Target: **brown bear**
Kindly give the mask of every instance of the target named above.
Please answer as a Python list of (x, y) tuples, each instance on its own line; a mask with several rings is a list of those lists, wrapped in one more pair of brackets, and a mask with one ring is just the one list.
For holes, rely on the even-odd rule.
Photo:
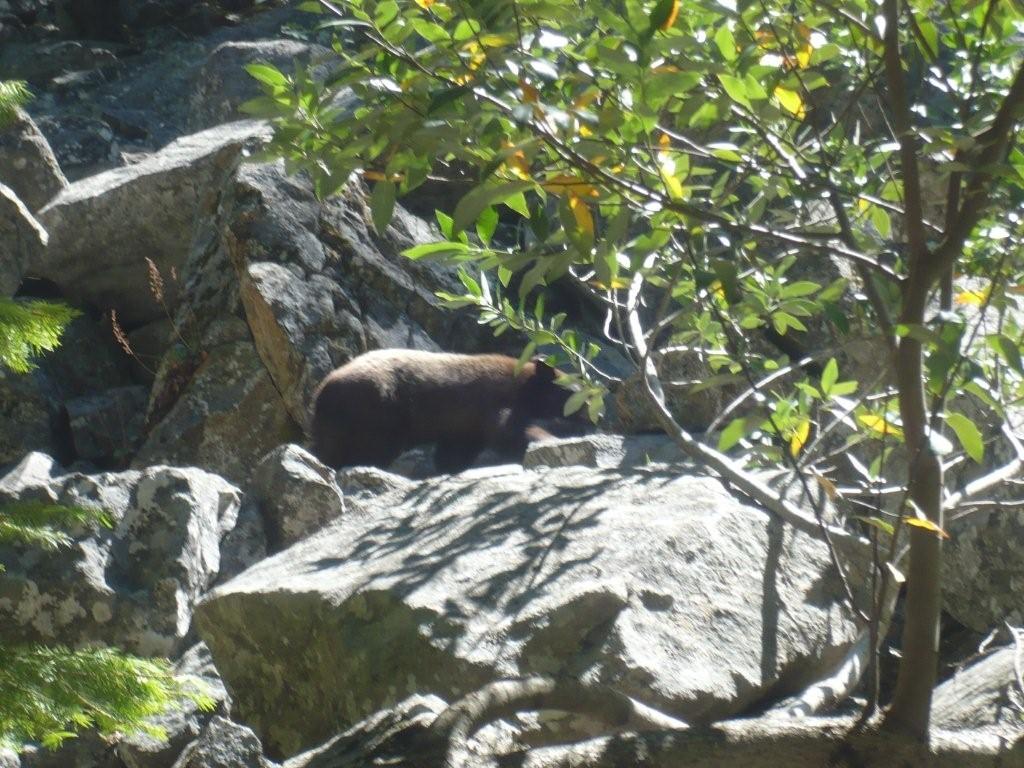
[(528, 443), (549, 434), (535, 423), (541, 420), (560, 420), (571, 391), (555, 383), (557, 371), (540, 360), (529, 361), (516, 373), (517, 359), (497, 354), (469, 355), (398, 349), (387, 349), (365, 353), (327, 375), (315, 392), (311, 428), (315, 456), (333, 468), (358, 465), (388, 467), (404, 450), (420, 445), (435, 444), (434, 461), (437, 472), (458, 472), (470, 466), (484, 449), (493, 449), (504, 460), (521, 460)]

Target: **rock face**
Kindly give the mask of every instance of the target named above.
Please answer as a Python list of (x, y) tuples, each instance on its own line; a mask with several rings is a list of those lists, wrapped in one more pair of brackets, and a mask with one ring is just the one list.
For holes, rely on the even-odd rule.
[(49, 144), (29, 115), (19, 110), (13, 122), (0, 130), (0, 182), (7, 184), (31, 211), (37, 211), (66, 187), (69, 183), (60, 168)]
[[(688, 387), (700, 383), (707, 383), (714, 375), (706, 359), (695, 352), (674, 352), (655, 356), (655, 362), (662, 382), (678, 382), (677, 386), (667, 388), (668, 405), (680, 425), (691, 432), (703, 432), (708, 428), (730, 397), (739, 392), (735, 385), (704, 388), (695, 393), (688, 392)], [(614, 415), (617, 429), (627, 433), (658, 432), (660, 428), (652, 407), (648, 401), (638, 372), (622, 382), (614, 392)]]
[(952, 539), (944, 545), (943, 589), (945, 608), (961, 623), (978, 631), (987, 631), (999, 622), (1005, 621), (1018, 626), (1024, 623), (1024, 604), (1020, 596), (1024, 593), (1024, 552), (1019, 544), (1024, 538), (1024, 515), (1005, 509), (989, 509), (976, 512), (962, 524), (950, 527)]
[[(74, 320), (65, 330), (61, 347), (36, 360), (37, 367), (28, 373), (19, 374), (0, 367), (0, 464), (15, 463), (29, 451), (41, 450), (68, 464), (80, 458), (76, 453), (68, 411), (77, 403), (82, 406), (107, 401), (107, 393), (133, 385), (126, 358), (116, 347), (109, 328), (85, 315)], [(87, 408), (80, 423), (80, 440), (89, 435), (89, 428), (102, 429), (109, 427), (112, 431), (105, 435), (95, 433), (87, 440), (89, 460), (108, 468), (118, 465), (120, 459), (112, 453), (100, 455), (105, 449), (121, 449), (132, 444), (132, 416), (115, 410)]]
[(364, 190), (356, 185), (323, 204), (317, 201), (310, 186), (300, 178), (286, 178), (279, 164), (241, 167), (231, 194), (233, 209), (228, 218), (223, 247), (234, 268), (244, 310), (257, 350), (295, 422), (305, 425), (310, 393), (323, 376), (333, 368), (367, 349), (398, 347), (474, 351), (483, 335), (468, 318), (454, 317), (441, 308), (434, 291), (456, 289), (453, 271), (431, 264), (409, 262), (400, 251), (433, 236), (426, 224), (398, 208), (384, 238), (374, 232)]
[(48, 241), (47, 233), (12, 189), (0, 182), (0, 298), (10, 297), (18, 289), (27, 266), (40, 258)]
[(222, 192), (214, 215), (197, 231), (182, 277), (182, 303), (173, 320), (188, 348), (173, 346), (162, 361), (153, 388), (148, 421), (153, 426), (136, 459), (137, 467), (158, 462), (197, 464), (244, 484), (260, 458), (280, 444), (301, 441), (311, 392), (328, 371), (367, 349), (396, 346), (477, 351), (485, 333), (469, 318), (454, 317), (443, 309), (433, 292), (456, 289), (457, 281), (451, 270), (407, 261), (400, 251), (432, 235), (424, 223), (398, 208), (392, 225), (382, 238), (373, 229), (364, 191), (356, 186), (328, 202), (319, 202), (305, 179), (285, 176), (282, 164), (242, 165)]
[(647, 704), (683, 719), (703, 721), (745, 711), (768, 693), (800, 688), (837, 660), (855, 637), (855, 628), (840, 607), (825, 548), (731, 498), (716, 480), (682, 473), (677, 467), (624, 472), (573, 469), (495, 474), (481, 470), (361, 501), (368, 514), (345, 516), (314, 537), (260, 563), (208, 595), (197, 611), (198, 627), (235, 698), (235, 711), (258, 732), (271, 755), (287, 755), (319, 743), (341, 728), (411, 693), (434, 693), (447, 699), (498, 678), (531, 673), (564, 674), (610, 683)]
[(200, 470), (152, 467), (142, 471), (94, 475), (66, 474), (47, 457), (33, 452), (0, 482), (0, 503), (19, 501), (97, 507), (105, 510), (114, 523), (113, 529), (73, 531), (73, 545), (53, 553), (30, 547), (5, 547), (2, 555), (7, 570), (0, 575), (0, 642), (56, 642), (75, 647), (97, 642), (116, 645), (142, 655), (167, 655), (179, 650), (190, 626), (192, 607), (218, 573), (220, 540), (234, 526), (239, 504), (239, 491), (223, 480)]
[(978, 662), (958, 673), (935, 690), (932, 703), (932, 721), (936, 727), (952, 730), (977, 729), (988, 729), (1000, 732), (1013, 741), (1024, 736), (1024, 723), (1020, 716), (1020, 708), (1024, 703), (1024, 692), (1018, 689), (1017, 669), (1019, 649), (1012, 646), (997, 650)]
[(137, 385), (114, 388), (98, 394), (68, 400), (66, 406), (74, 451), (77, 458), (100, 463), (108, 461), (123, 466), (133, 455), (141, 440), (149, 388)]
[[(266, 134), (263, 124), (255, 121), (242, 121), (183, 138), (136, 165), (116, 169), (73, 183), (39, 212), (40, 222), (51, 235), (46, 255), (31, 265), (32, 275), (52, 280), (71, 301), (104, 311), (115, 308), (123, 326), (130, 328), (162, 317), (176, 305), (177, 289), (172, 273), (181, 271), (187, 258), (196, 216), (208, 211), (220, 186), (236, 164), (242, 147)], [(146, 258), (150, 258), (163, 277), (162, 298), (152, 295)]]
[(262, 94), (259, 83), (245, 72), (244, 65), (256, 62), (272, 64), (285, 73), (294, 71), (295, 61), (305, 66), (315, 59), (322, 59), (333, 53), (324, 47), (287, 39), (283, 40), (231, 41), (222, 44), (211, 52), (196, 79), (197, 86), (190, 100), (188, 121), (190, 129), (199, 130), (244, 117), (238, 110), (243, 103)]
[[(185, 700), (180, 707), (151, 719), (151, 723), (164, 729), (168, 737), (164, 740), (158, 740), (144, 733), (131, 734), (120, 740), (116, 747), (117, 754), (127, 768), (171, 768), (186, 747), (196, 740), (212, 717), (211, 713), (199, 711), (193, 702)], [(220, 711), (226, 707), (227, 694), (210, 660), (208, 649), (201, 643), (189, 649), (175, 665), (175, 674), (188, 675), (200, 681), (208, 694), (218, 703)]]

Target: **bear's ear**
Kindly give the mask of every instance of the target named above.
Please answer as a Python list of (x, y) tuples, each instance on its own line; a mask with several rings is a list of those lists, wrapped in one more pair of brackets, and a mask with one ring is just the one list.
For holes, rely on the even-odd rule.
[(532, 361), (535, 367), (535, 378), (541, 381), (548, 382), (553, 382), (556, 375), (556, 369), (546, 363), (544, 359), (540, 357), (535, 357)]

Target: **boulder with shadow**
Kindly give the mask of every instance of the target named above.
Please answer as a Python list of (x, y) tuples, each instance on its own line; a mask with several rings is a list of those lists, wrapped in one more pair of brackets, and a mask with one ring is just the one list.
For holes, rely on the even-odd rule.
[(577, 467), (473, 469), (461, 475), (415, 483), (360, 469), (339, 474), (339, 484), (359, 502), (361, 514), (346, 514), (315, 535), (259, 563), (209, 594), (197, 609), (197, 626), (234, 697), (234, 713), (253, 728), (273, 758), (283, 757), (311, 747), (410, 694), (436, 694), (448, 701), (496, 679), (540, 673), (604, 682), (658, 710), (690, 722), (704, 722), (741, 713), (820, 678), (843, 656), (858, 635), (824, 546), (731, 496), (717, 479), (693, 471), (654, 465), (626, 470)]

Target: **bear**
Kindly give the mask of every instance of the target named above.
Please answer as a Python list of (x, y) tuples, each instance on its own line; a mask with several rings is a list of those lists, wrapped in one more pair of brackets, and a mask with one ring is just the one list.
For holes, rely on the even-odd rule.
[(563, 421), (563, 409), (572, 391), (556, 383), (557, 370), (538, 359), (527, 362), (518, 371), (516, 358), (495, 354), (472, 355), (401, 349), (384, 349), (364, 353), (328, 374), (315, 390), (310, 428), (315, 456), (333, 469), (359, 465), (386, 468), (404, 451), (413, 447), (434, 444), (434, 468), (441, 473), (455, 473), (470, 467), (484, 449), (492, 449), (503, 459), (521, 461), (529, 442), (552, 436), (539, 422), (551, 427)]

